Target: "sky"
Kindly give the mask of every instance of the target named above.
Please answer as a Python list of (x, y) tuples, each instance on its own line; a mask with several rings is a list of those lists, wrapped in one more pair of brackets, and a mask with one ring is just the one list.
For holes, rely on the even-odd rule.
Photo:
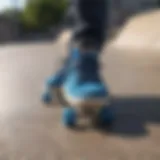
[(12, 7), (16, 7), (14, 6), (21, 8), (24, 6), (26, 0), (0, 0), (0, 11), (4, 10), (4, 9)]

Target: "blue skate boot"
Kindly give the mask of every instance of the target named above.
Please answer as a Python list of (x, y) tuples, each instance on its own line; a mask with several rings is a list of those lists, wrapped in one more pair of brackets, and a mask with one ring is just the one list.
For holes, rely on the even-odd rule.
[[(98, 121), (104, 125), (111, 122), (112, 118), (113, 118), (109, 112), (107, 112), (106, 105), (107, 99), (109, 95), (108, 91), (104, 83), (101, 78), (100, 73), (99, 54), (88, 51), (81, 51), (78, 49), (74, 49), (73, 53), (74, 52), (76, 56), (74, 60), (73, 59), (71, 63), (67, 74), (62, 86), (62, 93), (65, 99), (71, 107), (72, 108), (88, 108), (88, 110), (96, 110)], [(67, 109), (67, 115), (68, 117), (63, 117), (63, 121), (66, 120), (66, 121), (71, 119), (70, 115)], [(65, 125), (68, 122), (64, 122)], [(66, 116), (66, 114), (62, 114), (64, 115)]]

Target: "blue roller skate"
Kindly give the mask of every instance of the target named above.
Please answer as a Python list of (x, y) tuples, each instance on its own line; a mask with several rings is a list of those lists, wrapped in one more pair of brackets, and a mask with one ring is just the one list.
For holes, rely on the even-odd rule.
[(99, 116), (92, 116), (94, 117), (98, 117), (98, 118), (103, 124), (107, 124), (111, 122), (112, 119), (109, 117), (111, 117), (110, 112), (106, 111), (108, 110), (102, 107), (107, 105), (106, 104), (109, 93), (104, 83), (100, 77), (101, 77), (99, 71), (100, 69), (98, 57), (99, 55), (96, 53), (85, 51), (81, 52), (77, 49), (73, 49), (77, 56), (71, 63), (71, 67), (69, 69), (64, 82), (63, 81), (62, 90), (64, 98), (72, 108), (76, 109), (79, 108), (85, 108), (85, 111), (87, 111), (87, 113), (94, 113)]

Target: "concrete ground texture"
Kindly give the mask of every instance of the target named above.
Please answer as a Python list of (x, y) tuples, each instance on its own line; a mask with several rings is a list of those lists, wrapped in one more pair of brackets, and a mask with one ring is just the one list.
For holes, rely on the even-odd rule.
[[(160, 36), (159, 24), (158, 20), (160, 16), (158, 11), (149, 14), (150, 20), (146, 19), (145, 23), (138, 19), (134, 19), (134, 26), (129, 21), (130, 30), (122, 31), (115, 40), (104, 49), (104, 53), (101, 58), (102, 62), (102, 75), (107, 83), (113, 98), (112, 105), (115, 109), (116, 119), (111, 130), (96, 130), (88, 126), (73, 130), (66, 129), (61, 123), (61, 114), (62, 108), (56, 104), (51, 107), (45, 107), (41, 100), (41, 96), (45, 79), (57, 70), (59, 65), (61, 65), (61, 60), (65, 55), (69, 34), (65, 32), (59, 40), (53, 44), (53, 42), (46, 42), (6, 45), (0, 47), (0, 139), (0, 160), (159, 160), (160, 158), (160, 52), (159, 48)], [(154, 23), (153, 28), (148, 31), (147, 27)], [(139, 33), (139, 38), (131, 38)], [(157, 21), (150, 23), (157, 17)], [(147, 34), (151, 36), (142, 37)], [(149, 32), (154, 32), (154, 34), (148, 33)], [(121, 36), (123, 40), (120, 42)], [(134, 43), (130, 43), (133, 39)], [(135, 45), (139, 44), (141, 41), (141, 45)]]

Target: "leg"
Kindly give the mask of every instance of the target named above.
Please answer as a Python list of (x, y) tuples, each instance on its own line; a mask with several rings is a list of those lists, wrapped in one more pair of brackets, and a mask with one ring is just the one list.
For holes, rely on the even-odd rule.
[[(58, 86), (60, 87), (63, 85), (64, 92), (72, 98), (72, 94), (81, 101), (81, 100), (85, 101), (93, 98), (95, 101), (95, 98), (102, 99), (108, 94), (101, 79), (99, 73), (99, 64), (98, 60), (99, 58), (98, 53), (101, 49), (103, 45), (105, 39), (107, 28), (107, 13), (108, 9), (107, 0), (72, 0), (71, 6), (73, 4), (74, 12), (75, 24), (72, 41), (73, 41), (71, 48), (71, 53), (68, 59), (69, 63), (68, 63), (63, 66), (64, 70), (62, 70), (64, 74), (59, 74), (59, 73), (51, 78), (52, 89)], [(84, 53), (92, 53), (90, 54), (81, 54)], [(72, 69), (71, 73), (69, 68), (73, 68)], [(96, 100), (96, 103), (100, 101)], [(75, 46), (78, 44), (78, 47)], [(72, 57), (76, 57), (76, 59)]]
[[(108, 12), (107, 14), (108, 9), (107, 0), (72, 0), (72, 4), (74, 7), (74, 14), (72, 13), (75, 17), (75, 25), (72, 40), (73, 41), (72, 46), (73, 52), (78, 53), (78, 57), (76, 61), (73, 60), (71, 63), (74, 63), (73, 67), (71, 72), (68, 72), (67, 77), (63, 85), (63, 90), (64, 96), (71, 106), (79, 107), (80, 106), (85, 106), (85, 107), (89, 106), (102, 108), (102, 106), (106, 106), (106, 98), (108, 98), (108, 90), (100, 76), (99, 65), (99, 53), (103, 46), (104, 41), (106, 37), (107, 29), (107, 18)], [(111, 115), (107, 109), (103, 107), (103, 111), (102, 109), (97, 118), (101, 117), (99, 120), (103, 123), (107, 123), (111, 122)]]
[(106, 37), (108, 22), (107, 23), (108, 17), (108, 11), (109, 1), (107, 0), (72, 0), (71, 6), (72, 5), (74, 10), (72, 13), (75, 17), (74, 16), (75, 22), (75, 24), (73, 37), (73, 41), (77, 43), (81, 43), (84, 45), (88, 45), (94, 48), (95, 49), (101, 49), (101, 48)]

